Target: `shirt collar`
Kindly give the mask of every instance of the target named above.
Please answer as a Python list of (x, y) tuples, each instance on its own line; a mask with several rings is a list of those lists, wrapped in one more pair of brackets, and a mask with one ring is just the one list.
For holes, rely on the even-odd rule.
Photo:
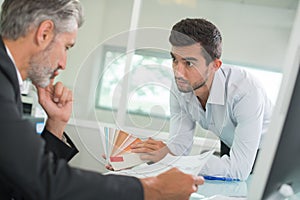
[(220, 69), (216, 71), (213, 81), (209, 96), (207, 103), (211, 104), (215, 104), (224, 105), (225, 103), (225, 85), (226, 79), (224, 74), (221, 68)]
[(13, 57), (10, 51), (6, 45), (5, 46), (6, 50), (8, 55), (12, 61), (15, 67), (17, 74), (18, 81), (20, 89), (21, 93), (23, 89), (23, 81), (20, 73), (16, 65)]

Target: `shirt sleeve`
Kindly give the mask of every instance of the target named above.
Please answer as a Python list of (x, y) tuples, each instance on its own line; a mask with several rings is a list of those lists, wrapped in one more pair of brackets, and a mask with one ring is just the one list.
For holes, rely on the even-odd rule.
[(115, 175), (103, 175), (99, 173), (73, 168), (68, 165), (65, 159), (58, 159), (54, 157), (52, 152), (45, 152), (45, 141), (40, 138), (35, 132), (34, 127), (29, 124), (27, 120), (18, 120), (14, 121), (10, 120), (0, 124), (1, 129), (0, 152), (0, 160), (2, 164), (0, 168), (1, 175), (0, 183), (6, 185), (9, 189), (6, 191), (8, 195), (11, 195), (9, 199), (19, 197), (16, 199), (30, 199), (34, 200), (43, 199), (70, 199), (74, 200), (91, 199), (101, 199), (112, 200), (116, 199), (123, 200), (143, 199), (143, 188), (141, 183), (138, 178)]
[(253, 90), (242, 96), (236, 97), (231, 105), (231, 117), (235, 119), (236, 123), (236, 127), (234, 133), (234, 137), (232, 145), (230, 150), (229, 157), (226, 155), (222, 156), (221, 158), (214, 156), (209, 160), (201, 172), (203, 174), (216, 175), (220, 175), (229, 177), (236, 178), (243, 180), (247, 179), (252, 169), (256, 156), (262, 132), (263, 123), (264, 117), (265, 103), (264, 102), (265, 100), (264, 93), (259, 89)]
[(178, 99), (183, 98), (178, 96), (179, 94), (175, 92), (171, 92), (170, 95), (170, 110), (171, 114), (170, 125), (170, 133), (168, 143), (167, 145), (171, 152), (175, 155), (188, 155), (192, 149), (194, 133), (195, 129), (195, 123), (190, 117), (185, 108), (185, 106), (179, 104), (182, 104), (180, 100)]
[(45, 147), (47, 152), (52, 152), (54, 156), (58, 159), (64, 159), (67, 161), (71, 160), (78, 152), (78, 150), (69, 137), (68, 137), (65, 132), (64, 135), (66, 139), (67, 144), (63, 141), (58, 138), (50, 132), (48, 130), (44, 129), (43, 133), (41, 135), (44, 139), (46, 142), (46, 143)]

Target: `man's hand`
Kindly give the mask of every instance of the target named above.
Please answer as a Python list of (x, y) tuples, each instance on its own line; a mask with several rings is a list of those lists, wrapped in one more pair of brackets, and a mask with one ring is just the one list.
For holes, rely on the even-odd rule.
[(171, 153), (169, 149), (164, 142), (155, 140), (151, 138), (148, 139), (148, 140), (135, 144), (131, 146), (131, 151), (134, 153), (144, 153), (141, 155), (141, 159), (144, 160), (150, 160), (148, 161), (156, 162), (160, 160), (165, 157), (168, 153)]
[(151, 177), (142, 179), (141, 180), (144, 190), (144, 199), (147, 200), (188, 200), (191, 194), (192, 193), (197, 191), (199, 185), (203, 184), (204, 180), (202, 177), (189, 175), (182, 172), (176, 168), (173, 168), (155, 177)]
[(47, 114), (48, 118), (46, 123), (46, 127), (48, 131), (49, 131), (55, 135), (60, 139), (62, 138), (63, 132), (72, 112), (72, 108), (73, 96), (72, 91), (67, 88), (60, 82), (53, 84), (53, 78), (50, 83), (47, 87), (43, 88), (36, 86), (38, 92), (39, 102)]

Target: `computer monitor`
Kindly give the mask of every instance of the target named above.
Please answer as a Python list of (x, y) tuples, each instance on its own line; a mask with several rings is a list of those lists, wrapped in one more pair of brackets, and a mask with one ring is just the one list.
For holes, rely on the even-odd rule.
[(271, 121), (270, 126), (262, 144), (261, 150), (258, 156), (256, 165), (254, 169), (253, 175), (250, 181), (248, 193), (248, 199), (269, 199), (274, 198), (274, 195), (280, 195), (277, 190), (284, 184), (289, 184), (296, 194), (300, 192), (300, 161), (299, 157), (300, 153), (300, 70), (299, 72), (300, 64), (300, 4), (299, 4), (293, 27), (291, 34), (284, 67), (282, 83)]

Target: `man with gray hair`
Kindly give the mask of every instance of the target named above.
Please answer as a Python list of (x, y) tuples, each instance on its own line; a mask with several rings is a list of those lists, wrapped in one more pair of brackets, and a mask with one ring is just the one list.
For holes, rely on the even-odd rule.
[[(188, 199), (189, 195), (197, 190), (197, 185), (204, 183), (202, 178), (185, 174), (174, 168), (156, 177), (141, 179), (130, 177), (114, 175), (103, 175), (98, 173), (72, 168), (67, 163), (78, 151), (70, 139), (64, 132), (65, 127), (70, 117), (73, 97), (72, 92), (60, 82), (54, 84), (54, 79), (66, 66), (67, 50), (74, 45), (78, 29), (83, 23), (82, 9), (78, 0), (5, 0), (2, 6), (0, 25), (0, 83), (1, 87), (0, 94), (0, 128), (1, 132), (0, 147), (0, 199), (85, 199), (152, 199)], [(20, 96), (20, 87), (26, 78), (31, 79), (38, 92), (39, 102), (46, 112), (48, 116), (44, 130), (42, 134), (43, 139), (36, 134), (34, 129), (28, 121), (22, 118), (22, 106)]]

